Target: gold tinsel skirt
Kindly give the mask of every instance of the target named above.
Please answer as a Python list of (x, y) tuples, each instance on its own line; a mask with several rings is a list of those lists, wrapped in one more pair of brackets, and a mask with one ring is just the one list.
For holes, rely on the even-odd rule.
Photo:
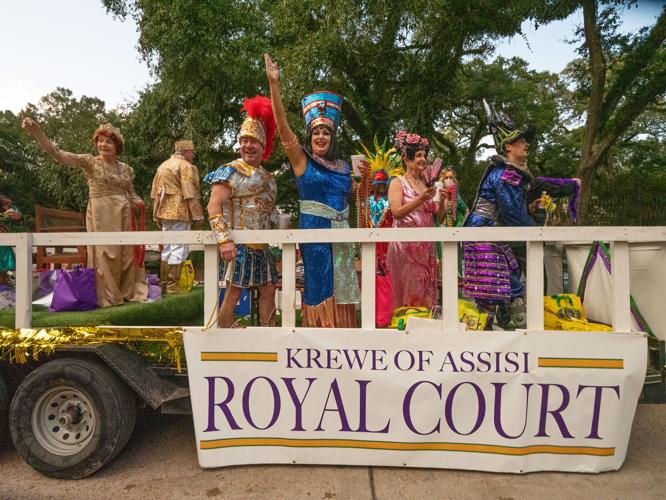
[(128, 348), (137, 352), (149, 361), (174, 364), (180, 373), (181, 369), (181, 359), (183, 342), (182, 337), (183, 330), (176, 328), (70, 327), (23, 329), (6, 329), (0, 327), (0, 360), (6, 360), (12, 363), (25, 363), (31, 358), (37, 361), (41, 355), (48, 355), (53, 353), (57, 348), (69, 345), (89, 345), (103, 343), (111, 343), (124, 345)]

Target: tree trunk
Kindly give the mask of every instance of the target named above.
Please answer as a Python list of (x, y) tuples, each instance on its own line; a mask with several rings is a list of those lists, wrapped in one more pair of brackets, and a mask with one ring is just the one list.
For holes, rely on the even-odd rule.
[(577, 176), (581, 181), (581, 187), (579, 197), (579, 210), (578, 225), (587, 225), (589, 218), (589, 214), (591, 207), (591, 203), (592, 185), (595, 173), (598, 163), (594, 162), (592, 158), (582, 158), (577, 171)]
[(590, 206), (591, 190), (595, 172), (598, 165), (598, 158), (596, 151), (602, 128), (603, 98), (605, 86), (606, 66), (597, 19), (597, 7), (596, 0), (585, 0), (583, 6), (585, 39), (588, 52), (591, 75), (590, 97), (588, 103), (585, 130), (580, 161), (577, 174), (581, 181), (581, 189), (579, 201), (579, 224), (583, 225), (587, 219)]
[[(585, 40), (588, 51), (591, 76), (590, 96), (587, 108), (585, 131), (577, 174), (582, 183), (579, 201), (579, 224), (587, 224), (591, 203), (592, 185), (596, 171), (600, 168), (604, 169), (612, 146), (646, 108), (666, 90), (666, 71), (660, 49), (666, 38), (666, 7), (662, 12), (657, 22), (646, 37), (634, 48), (625, 54), (626, 63), (616, 70), (616, 78), (609, 83), (606, 80), (607, 65), (604, 54), (600, 27), (598, 23), (596, 0), (584, 0), (583, 5)], [(618, 77), (628, 67), (629, 74)], [(625, 96), (624, 102), (618, 105), (621, 96)], [(651, 71), (643, 71), (649, 67)]]

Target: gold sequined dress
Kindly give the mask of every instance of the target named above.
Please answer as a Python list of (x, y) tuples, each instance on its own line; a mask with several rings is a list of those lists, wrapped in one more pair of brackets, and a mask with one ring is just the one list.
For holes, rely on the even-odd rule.
[[(133, 185), (134, 173), (131, 167), (121, 162), (105, 163), (101, 157), (87, 154), (75, 154), (61, 151), (55, 147), (47, 153), (57, 161), (68, 166), (82, 169), (88, 181), (89, 197), (86, 214), (86, 227), (88, 232), (131, 231), (131, 211), (132, 203), (140, 199), (135, 193)], [(148, 295), (144, 268), (137, 266), (134, 260), (133, 246), (125, 245), (97, 245), (88, 247), (88, 265), (96, 270), (97, 303), (102, 307), (120, 305), (125, 301), (144, 301)]]

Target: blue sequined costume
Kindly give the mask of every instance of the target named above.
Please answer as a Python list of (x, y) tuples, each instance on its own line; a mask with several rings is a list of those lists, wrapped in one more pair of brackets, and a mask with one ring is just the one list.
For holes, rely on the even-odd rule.
[[(535, 179), (528, 170), (517, 167), (501, 156), (493, 156), (481, 180), (473, 206), (464, 224), (465, 227), (502, 226), (534, 226), (535, 224), (529, 214), (526, 198)], [(483, 243), (467, 242), (464, 246), (465, 276), (464, 281), (464, 295), (490, 303), (502, 303), (523, 295), (524, 285), (520, 278), (520, 269), (509, 245), (496, 243)]]
[[(352, 189), (352, 180), (347, 163), (342, 161), (328, 162), (305, 151), (308, 157), (306, 170), (303, 175), (296, 177), (300, 201), (299, 228), (304, 229), (314, 229), (338, 227), (348, 227), (347, 220), (349, 207), (347, 201)], [(300, 245), (304, 266), (305, 281), (304, 302), (306, 306), (317, 306), (335, 295), (336, 304), (354, 304), (359, 302), (357, 278), (353, 263), (353, 248), (351, 244), (309, 243)]]
[(389, 209), (389, 205), (387, 197), (383, 196), (378, 196), (372, 195), (368, 198), (368, 202), (370, 210), (370, 221), (373, 227), (380, 227), (381, 222), (382, 222), (387, 210)]

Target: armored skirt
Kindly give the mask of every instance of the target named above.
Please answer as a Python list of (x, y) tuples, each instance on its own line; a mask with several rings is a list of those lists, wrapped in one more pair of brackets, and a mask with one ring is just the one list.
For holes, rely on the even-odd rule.
[[(355, 307), (359, 300), (359, 291), (357, 277), (354, 266), (354, 254), (353, 245), (346, 243), (308, 243), (299, 245), (304, 265), (305, 282), (304, 301), (302, 312), (302, 326), (311, 327), (356, 327)], [(308, 153), (307, 167), (304, 173), (296, 179), (300, 200), (299, 228), (304, 229), (341, 228), (348, 227), (348, 198), (353, 187), (348, 165), (344, 161), (329, 162)]]
[(278, 279), (278, 275), (274, 258), (267, 246), (238, 244), (236, 245), (237, 255), (233, 261), (222, 263), (221, 272), (221, 277), (224, 281), (228, 282), (237, 287), (244, 288), (248, 288), (266, 285), (268, 282), (277, 283)]

